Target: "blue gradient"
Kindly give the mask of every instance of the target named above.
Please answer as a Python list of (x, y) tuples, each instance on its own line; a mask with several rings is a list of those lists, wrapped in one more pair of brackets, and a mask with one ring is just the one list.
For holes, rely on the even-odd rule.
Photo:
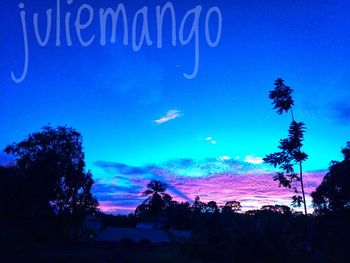
[[(350, 119), (348, 102), (350, 98), (350, 48), (350, 34), (349, 1), (173, 1), (180, 22), (185, 11), (200, 3), (205, 11), (215, 5), (221, 9), (223, 17), (223, 30), (220, 45), (215, 48), (208, 47), (204, 39), (204, 16), (201, 17), (200, 58), (199, 75), (191, 81), (181, 75), (193, 69), (193, 45), (172, 47), (168, 33), (164, 34), (165, 44), (163, 49), (145, 46), (137, 53), (133, 52), (130, 46), (122, 46), (120, 34), (117, 43), (101, 47), (96, 40), (91, 47), (81, 47), (74, 37), (73, 47), (61, 46), (56, 48), (53, 35), (46, 47), (39, 47), (35, 40), (32, 24), (29, 28), (30, 60), (28, 76), (20, 85), (11, 81), (10, 72), (14, 71), (18, 76), (23, 66), (23, 47), (18, 1), (4, 0), (1, 4), (1, 11), (0, 116), (0, 145), (2, 149), (9, 143), (23, 139), (23, 135), (36, 131), (46, 124), (71, 126), (82, 132), (88, 167), (98, 179), (107, 176), (93, 164), (97, 161), (125, 163), (129, 165), (141, 166), (146, 164), (163, 163), (171, 159), (183, 158), (200, 159), (228, 156), (243, 159), (248, 155), (262, 157), (275, 150), (279, 139), (286, 135), (290, 117), (277, 115), (272, 109), (268, 93), (277, 77), (285, 78), (287, 84), (295, 89), (295, 119), (305, 122), (308, 129), (305, 140), (305, 150), (310, 156), (305, 165), (307, 170), (326, 169), (331, 159), (340, 159), (339, 150), (350, 138)], [(39, 11), (43, 35), (45, 24), (43, 15), (47, 8), (54, 8), (56, 1), (24, 1), (28, 19), (35, 13)], [(165, 1), (126, 1), (125, 5), (131, 14), (146, 4), (153, 13), (155, 6)], [(170, 110), (180, 110), (184, 116), (156, 125), (155, 120), (165, 115)], [(87, 1), (97, 10), (101, 7), (114, 6), (117, 1), (106, 2), (102, 5), (97, 1)], [(76, 10), (84, 1), (74, 1), (69, 10)], [(99, 26), (95, 24), (83, 34), (95, 33)], [(155, 39), (155, 23), (151, 18), (151, 36)], [(217, 144), (204, 140), (210, 136)]]

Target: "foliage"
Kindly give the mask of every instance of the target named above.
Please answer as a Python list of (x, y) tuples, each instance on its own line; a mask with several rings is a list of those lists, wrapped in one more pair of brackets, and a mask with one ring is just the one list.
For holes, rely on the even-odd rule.
[[(23, 141), (7, 146), (5, 150), (6, 153), (14, 156), (15, 160), (13, 166), (2, 168), (0, 172), (0, 179), (6, 184), (1, 186), (2, 197), (1, 202), (1, 208), (8, 212), (10, 211), (17, 221), (28, 222), (35, 225), (40, 228), (46, 226), (40, 222), (50, 222), (56, 225), (56, 229), (62, 233), (70, 235), (75, 235), (83, 217), (87, 214), (91, 214), (97, 211), (98, 201), (91, 193), (91, 189), (94, 183), (91, 172), (85, 170), (84, 154), (82, 144), (82, 136), (74, 129), (61, 126), (54, 128), (50, 126), (45, 126), (41, 131), (28, 135)], [(13, 202), (5, 196), (12, 196), (15, 192), (17, 202)], [(8, 208), (13, 205), (13, 210)]]
[[(302, 173), (302, 163), (307, 159), (308, 155), (300, 149), (303, 147), (304, 134), (306, 129), (304, 122), (295, 122), (292, 108), (294, 101), (292, 95), (293, 89), (285, 85), (283, 79), (277, 79), (275, 82), (275, 88), (271, 91), (269, 96), (273, 101), (274, 107), (279, 115), (285, 112), (291, 111), (292, 117), (292, 121), (290, 124), (288, 132), (288, 137), (280, 140), (278, 148), (281, 150), (279, 151), (268, 155), (264, 158), (264, 162), (274, 166), (275, 168), (279, 168), (281, 171), (277, 172), (273, 179), (279, 182), (279, 185), (294, 190), (295, 193), (298, 193), (297, 183), (300, 183), (302, 190), (302, 197), (295, 194), (292, 198), (292, 205), (300, 207), (303, 202), (304, 206), (305, 214), (307, 213), (306, 207)], [(295, 172), (294, 166), (299, 163), (299, 174)]]
[(313, 200), (313, 204), (315, 208), (317, 213), (337, 212), (335, 213), (343, 212), (346, 210), (350, 210), (350, 142), (348, 142), (346, 147), (341, 150), (344, 156), (344, 160), (340, 162), (335, 161), (331, 162), (328, 172), (323, 179), (322, 183), (317, 187), (316, 191), (311, 194)]
[(148, 197), (141, 205), (137, 207), (136, 212), (137, 215), (142, 217), (143, 216), (151, 216), (158, 215), (161, 211), (166, 205), (170, 205), (172, 200), (171, 196), (165, 193), (167, 186), (166, 184), (160, 181), (156, 180), (153, 180), (147, 184), (146, 189), (147, 190), (143, 191), (142, 195)]
[(278, 114), (282, 114), (284, 112), (288, 112), (294, 104), (294, 101), (292, 97), (292, 94), (294, 90), (288, 86), (284, 84), (284, 80), (280, 78), (278, 78), (275, 82), (274, 84), (275, 86), (274, 90), (270, 91), (269, 98), (273, 100), (274, 108), (277, 112)]
[(242, 207), (240, 202), (236, 201), (228, 201), (230, 202), (226, 202), (224, 206), (222, 207), (222, 211), (225, 212), (236, 212), (240, 211)]

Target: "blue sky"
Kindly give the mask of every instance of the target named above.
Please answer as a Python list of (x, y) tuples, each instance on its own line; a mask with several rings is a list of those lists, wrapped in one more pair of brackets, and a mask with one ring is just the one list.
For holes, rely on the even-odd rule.
[[(59, 47), (55, 46), (55, 23), (47, 46), (41, 47), (36, 43), (32, 20), (34, 11), (39, 13), (39, 22), (42, 36), (46, 25), (44, 14), (49, 7), (55, 10), (56, 1), (24, 1), (28, 24), (30, 58), (28, 76), (18, 85), (11, 80), (11, 71), (19, 75), (23, 66), (23, 40), (18, 6), (20, 1), (5, 0), (1, 2), (0, 35), (1, 39), (0, 88), (0, 144), (2, 148), (47, 124), (72, 126), (83, 134), (87, 165), (97, 179), (108, 176), (94, 163), (99, 161), (120, 163), (136, 166), (163, 163), (173, 159), (186, 158), (197, 160), (227, 157), (241, 161), (262, 157), (275, 150), (279, 139), (285, 137), (291, 116), (278, 116), (272, 109), (268, 93), (277, 77), (283, 77), (287, 84), (295, 89), (295, 115), (297, 120), (305, 122), (308, 129), (305, 138), (305, 150), (310, 156), (305, 166), (308, 171), (326, 169), (331, 159), (341, 159), (340, 149), (350, 138), (350, 73), (350, 32), (349, 3), (344, 1), (171, 1), (175, 5), (178, 27), (186, 11), (200, 4), (203, 8), (199, 24), (200, 61), (198, 75), (192, 80), (184, 78), (183, 72), (191, 72), (194, 64), (194, 46), (192, 42), (185, 46), (172, 46), (169, 32), (164, 32), (164, 48), (158, 49), (155, 45), (142, 47), (139, 52), (134, 52), (130, 45), (121, 45), (122, 36), (118, 34), (117, 43), (102, 47), (96, 39), (90, 47), (82, 47), (73, 32), (73, 44), (70, 48), (64, 43)], [(204, 27), (205, 13), (213, 6), (218, 6), (223, 14), (221, 43), (215, 48), (208, 47), (204, 37)], [(124, 1), (130, 21), (137, 10), (147, 5), (149, 9), (151, 39), (156, 40), (156, 25), (154, 19), (155, 6), (167, 1)], [(69, 7), (62, 1), (62, 14), (69, 10), (75, 17), (78, 8), (86, 2), (96, 10), (102, 7), (115, 7), (118, 1), (76, 1)], [(83, 32), (85, 38), (99, 30), (98, 20), (94, 20), (93, 25)], [(170, 116), (179, 116), (161, 124), (154, 121), (166, 116), (168, 112)], [(216, 22), (214, 17), (210, 28), (215, 36)], [(165, 26), (170, 27), (170, 20), (165, 20)]]

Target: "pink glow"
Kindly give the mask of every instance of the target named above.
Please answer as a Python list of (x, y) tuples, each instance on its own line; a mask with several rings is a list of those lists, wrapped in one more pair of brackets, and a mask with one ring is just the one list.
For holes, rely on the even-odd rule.
[[(175, 200), (184, 201), (186, 196), (192, 199), (198, 195), (202, 201), (207, 202), (212, 200), (216, 201), (218, 205), (223, 205), (225, 202), (235, 200), (240, 202), (244, 211), (252, 209), (259, 209), (262, 205), (273, 204), (279, 204), (290, 205), (291, 197), (295, 194), (292, 190), (281, 187), (278, 187), (278, 183), (272, 180), (272, 174), (268, 173), (244, 173), (242, 174), (228, 173), (215, 174), (201, 177), (188, 177), (170, 173), (161, 169), (157, 169), (157, 171), (152, 171), (160, 176), (155, 179), (164, 181), (169, 185), (168, 189), (168, 193), (173, 196)], [(139, 193), (131, 194), (127, 192), (121, 192), (109, 193), (109, 198), (105, 198), (106, 200), (100, 202), (100, 209), (105, 212), (114, 213), (128, 213), (133, 212), (137, 205), (145, 198), (141, 196), (142, 189), (150, 180), (140, 177), (131, 178), (133, 187), (139, 187)], [(320, 183), (325, 173), (323, 172), (312, 172), (304, 174), (305, 189), (307, 196), (307, 205), (311, 209), (311, 199), (310, 194)]]

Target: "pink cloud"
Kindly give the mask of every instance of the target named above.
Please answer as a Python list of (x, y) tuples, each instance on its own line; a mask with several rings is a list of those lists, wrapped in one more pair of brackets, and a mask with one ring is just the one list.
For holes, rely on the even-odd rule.
[[(291, 201), (291, 197), (296, 194), (287, 188), (279, 187), (277, 182), (272, 179), (273, 174), (266, 173), (260, 174), (253, 174), (249, 173), (245, 174), (233, 174), (228, 173), (224, 174), (218, 174), (197, 178), (187, 178), (183, 180), (174, 180), (168, 179), (176, 188), (194, 198), (194, 196), (199, 195), (203, 201), (207, 202), (212, 200), (216, 201), (219, 205), (223, 205), (225, 202), (235, 200), (240, 201), (243, 207), (243, 210), (256, 209), (260, 208), (262, 205), (273, 204), (279, 204), (290, 205)], [(311, 208), (311, 199), (310, 195), (321, 182), (325, 172), (311, 172), (304, 175), (305, 187), (307, 203), (308, 207)]]
[(108, 201), (100, 201), (99, 208), (102, 211), (106, 213), (110, 213), (114, 214), (118, 213), (125, 214), (133, 213), (135, 209), (135, 207), (134, 206), (130, 206), (116, 205), (112, 203), (114, 202)]
[[(231, 171), (216, 173), (194, 177), (182, 175), (177, 169), (171, 171), (171, 169), (158, 167), (152, 167), (147, 170), (152, 174), (153, 179), (161, 180), (165, 182), (169, 185), (168, 192), (176, 201), (188, 201), (199, 195), (202, 201), (207, 202), (213, 200), (222, 205), (229, 201), (235, 200), (241, 202), (244, 211), (252, 209), (259, 209), (262, 205), (273, 204), (277, 204), (290, 205), (292, 197), (295, 193), (289, 189), (278, 186), (278, 182), (272, 181), (273, 173), (262, 169), (244, 171), (242, 167), (238, 168), (240, 172)], [(108, 183), (104, 188), (96, 189), (100, 202), (100, 209), (105, 212), (114, 213), (130, 213), (145, 199), (140, 195), (145, 186), (149, 181), (149, 177), (145, 176), (147, 168), (145, 169), (144, 174), (140, 174), (139, 168), (134, 167), (136, 173), (129, 177), (131, 184), (131, 189), (111, 188), (108, 194), (105, 190), (109, 188)], [(307, 197), (307, 204), (310, 209), (312, 204), (310, 195), (321, 182), (325, 172), (310, 172), (304, 174), (305, 189)], [(178, 161), (177, 165), (187, 166), (192, 163), (187, 160)]]

